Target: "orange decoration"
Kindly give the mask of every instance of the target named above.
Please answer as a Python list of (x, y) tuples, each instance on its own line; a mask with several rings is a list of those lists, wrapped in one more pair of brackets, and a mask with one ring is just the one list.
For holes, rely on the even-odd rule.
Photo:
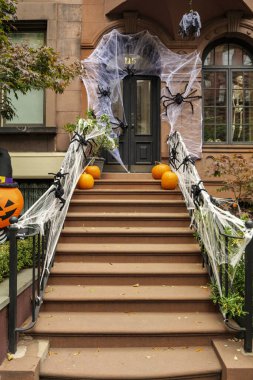
[(18, 217), (23, 209), (24, 203), (23, 195), (17, 187), (14, 188), (2, 187), (0, 189), (0, 228), (2, 228), (6, 227), (10, 225), (9, 219), (13, 216)]
[(164, 173), (171, 170), (169, 165), (161, 163), (160, 163), (156, 165), (152, 168), (152, 177), (155, 179), (161, 179), (161, 178), (163, 174)]
[(91, 174), (84, 173), (82, 173), (77, 184), (77, 188), (80, 189), (90, 189), (94, 187), (94, 179)]
[(87, 166), (85, 170), (86, 173), (92, 175), (93, 178), (95, 179), (99, 179), (101, 175), (101, 172), (99, 167), (94, 165), (89, 165), (91, 166)]
[(171, 171), (167, 171), (162, 175), (161, 182), (161, 186), (163, 189), (170, 190), (174, 190), (178, 184), (178, 178), (177, 174)]

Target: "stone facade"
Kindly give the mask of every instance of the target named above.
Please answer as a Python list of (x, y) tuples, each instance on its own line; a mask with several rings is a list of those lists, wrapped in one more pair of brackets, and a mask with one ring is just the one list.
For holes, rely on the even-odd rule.
[[(201, 37), (194, 39), (183, 40), (178, 34), (178, 25), (180, 18), (188, 9), (183, 1), (172, 1), (164, 0), (155, 7), (153, 1), (149, 0), (145, 1), (91, 0), (60, 0), (56, 1), (44, 0), (33, 1), (23, 0), (18, 3), (18, 20), (47, 20), (47, 44), (53, 47), (64, 57), (68, 56), (72, 59), (78, 59), (88, 57), (95, 48), (103, 35), (115, 28), (124, 33), (133, 33), (147, 29), (151, 34), (155, 35), (170, 49), (179, 53), (192, 51), (196, 49), (202, 53), (211, 42), (224, 37), (238, 38), (253, 46), (253, 19), (252, 15), (253, 5), (251, 1), (233, 0), (224, 0), (222, 8), (217, 0), (207, 4), (199, 0), (195, 0), (194, 7), (200, 12), (202, 23)], [(13, 152), (25, 151), (29, 155), (31, 145), (39, 147), (38, 150), (49, 156), (53, 152), (57, 152), (63, 156), (69, 141), (69, 137), (62, 128), (65, 123), (74, 121), (78, 115), (83, 115), (87, 105), (87, 101), (85, 91), (81, 81), (77, 77), (62, 95), (56, 95), (51, 91), (46, 91), (46, 127), (57, 127), (57, 134), (53, 136), (41, 136), (31, 135), (28, 143), (25, 136), (19, 135), (16, 144), (12, 139), (13, 135), (1, 134), (1, 138), (6, 147)], [(250, 155), (253, 151), (252, 145), (203, 145), (203, 157), (197, 165), (203, 175), (207, 157), (222, 153), (230, 154), (234, 152), (243, 153)], [(161, 128), (161, 159), (167, 159), (167, 149), (166, 138), (168, 134), (168, 126), (162, 123)], [(20, 178), (25, 176), (19, 168), (17, 172), (13, 174)], [(60, 160), (54, 162), (56, 167)], [(45, 169), (41, 176), (45, 176)], [(42, 155), (42, 164), (44, 159)]]

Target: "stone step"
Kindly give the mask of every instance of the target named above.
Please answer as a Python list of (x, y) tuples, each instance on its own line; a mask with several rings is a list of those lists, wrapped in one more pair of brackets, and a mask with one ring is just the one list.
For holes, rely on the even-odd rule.
[(201, 261), (200, 249), (198, 244), (147, 244), (149, 245), (141, 244), (115, 244), (95, 243), (87, 244), (77, 243), (73, 244), (67, 243), (58, 243), (56, 250), (56, 262), (126, 262), (143, 262), (141, 263), (150, 262), (165, 263), (172, 262), (176, 263), (197, 262)]
[(148, 244), (155, 243), (160, 244), (158, 243), (167, 244), (188, 243), (192, 244), (196, 242), (191, 229), (186, 227), (110, 227), (65, 227), (62, 231), (59, 241), (59, 243), (95, 243), (102, 240), (105, 243), (121, 243), (119, 244), (129, 243), (133, 244), (137, 243)]
[(129, 213), (131, 212), (119, 213), (121, 212), (116, 213), (94, 212), (96, 213), (69, 212), (66, 217), (64, 226), (72, 226), (101, 227), (121, 227), (134, 226), (157, 227), (158, 225), (161, 227), (167, 226), (182, 227), (189, 227), (190, 223), (190, 219), (188, 213), (171, 213), (167, 214), (163, 213)]
[[(181, 313), (167, 312), (122, 312), (62, 312), (41, 312), (35, 326), (30, 330), (29, 334), (37, 338), (50, 339), (51, 345), (57, 347), (126, 347), (155, 346), (160, 347), (200, 345), (211, 345), (211, 340), (215, 338), (229, 336), (229, 331), (225, 326), (221, 315), (214, 313), (187, 312)], [(23, 326), (30, 321), (28, 319)]]
[[(125, 190), (129, 190), (127, 189), (138, 190), (142, 189), (149, 190), (161, 190), (161, 182), (160, 180), (148, 179), (138, 179), (140, 180), (132, 179), (127, 180), (121, 179), (112, 179), (108, 178), (110, 179), (103, 179), (95, 180), (95, 181), (94, 189), (98, 189)], [(179, 188), (176, 188), (177, 191), (179, 191)]]
[(137, 283), (140, 285), (206, 285), (208, 279), (206, 270), (200, 263), (113, 263), (94, 263), (72, 262), (64, 262), (60, 263), (56, 262), (52, 268), (49, 280), (49, 285), (62, 284), (71, 285), (133, 285)]
[(111, 189), (103, 189), (99, 188), (99, 190), (96, 186), (92, 189), (87, 190), (83, 190), (75, 189), (72, 199), (114, 199), (112, 200), (119, 199), (144, 199), (165, 199), (163, 200), (176, 199), (181, 200), (183, 199), (181, 191), (171, 190), (161, 190), (163, 189), (150, 190), (143, 188), (142, 190), (136, 189), (117, 189), (119, 190)]
[(95, 200), (91, 199), (75, 199), (70, 201), (69, 212), (80, 212), (84, 213), (97, 212), (101, 213), (102, 212), (115, 213), (113, 212), (142, 213), (146, 212), (149, 213), (159, 213), (182, 212), (186, 213), (186, 208), (184, 200), (141, 200), (143, 199), (135, 200), (120, 199), (110, 200), (103, 200), (99, 199)]
[(161, 312), (192, 312), (196, 311), (201, 312), (215, 312), (216, 310), (213, 303), (210, 299), (210, 289), (206, 286), (137, 286), (137, 283), (132, 286), (113, 286), (61, 285), (47, 286), (43, 299), (42, 311), (51, 312), (59, 311), (72, 312), (81, 312), (79, 311), (100, 312), (114, 311), (121, 312), (154, 312), (158, 310)]
[(221, 366), (212, 348), (208, 346), (195, 346), (187, 347), (161, 347), (113, 348), (67, 348), (69, 349), (52, 347), (47, 358), (41, 365), (40, 380), (47, 380), (60, 379), (71, 380), (80, 379), (113, 380), (149, 380), (177, 380), (220, 380), (221, 376)]

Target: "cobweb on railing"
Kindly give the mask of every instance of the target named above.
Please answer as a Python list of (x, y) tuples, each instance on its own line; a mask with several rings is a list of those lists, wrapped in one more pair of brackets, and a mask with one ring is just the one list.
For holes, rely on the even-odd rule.
[[(244, 221), (243, 221), (230, 213), (218, 207), (205, 189), (195, 166), (193, 157), (189, 154), (183, 141), (179, 133), (175, 132), (169, 138), (169, 160), (172, 170), (178, 174), (179, 180), (179, 185), (185, 199), (186, 205), (191, 216), (191, 224), (196, 231), (207, 253), (220, 294), (222, 294), (222, 289), (219, 274), (219, 265), (226, 264), (232, 268), (229, 274), (232, 282), (236, 267), (242, 257), (246, 246), (252, 238), (253, 231), (246, 228)], [(226, 253), (226, 240), (224, 234), (233, 237)]]
[[(26, 229), (34, 229), (44, 235), (45, 226), (50, 225), (47, 243), (47, 248), (42, 276), (50, 271), (56, 246), (65, 220), (70, 201), (78, 180), (85, 168), (89, 163), (86, 156), (86, 153), (92, 156), (92, 146), (87, 143), (106, 133), (102, 125), (102, 128), (96, 129), (90, 134), (85, 136), (85, 140), (81, 141), (73, 137), (58, 173), (55, 173), (53, 184), (23, 216), (19, 220), (16, 224), (20, 231), (24, 231), (24, 237)], [(82, 126), (80, 122), (75, 132), (82, 137)]]

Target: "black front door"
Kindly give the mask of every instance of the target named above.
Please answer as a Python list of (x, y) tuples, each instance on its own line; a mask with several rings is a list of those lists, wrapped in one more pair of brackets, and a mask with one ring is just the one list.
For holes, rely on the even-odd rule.
[[(128, 170), (132, 172), (149, 172), (154, 163), (160, 159), (160, 78), (152, 76), (128, 76), (123, 81), (123, 97), (125, 117), (127, 122), (128, 127), (120, 137), (119, 146), (121, 157)], [(106, 163), (111, 164), (109, 170), (118, 170), (120, 169), (116, 162), (109, 158)]]

